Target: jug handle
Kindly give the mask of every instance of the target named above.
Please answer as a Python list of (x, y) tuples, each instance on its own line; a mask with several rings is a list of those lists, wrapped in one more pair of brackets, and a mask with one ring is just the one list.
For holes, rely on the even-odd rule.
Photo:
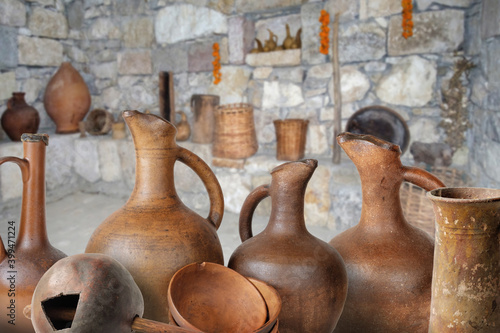
[(224, 210), (224, 202), (222, 190), (218, 181), (212, 170), (210, 168), (202, 159), (195, 154), (184, 148), (179, 147), (177, 159), (189, 167), (199, 176), (207, 190), (210, 202), (210, 208), (207, 220), (218, 229), (222, 221)]
[(262, 185), (256, 188), (249, 194), (244, 202), (240, 213), (239, 224), (239, 232), (241, 241), (243, 242), (252, 237), (253, 237), (252, 226), (253, 215), (256, 208), (259, 203), (264, 199), (270, 196), (269, 190), (270, 184), (265, 184), (267, 185)]
[(426, 190), (426, 191), (430, 191), (434, 189), (446, 186), (442, 181), (432, 174), (420, 168), (403, 166), (403, 176), (404, 180), (414, 184)]
[[(23, 184), (27, 182), (29, 178), (29, 163), (27, 160), (16, 157), (10, 156), (6, 156), (8, 157), (4, 157), (0, 158), (0, 165), (6, 162), (12, 162), (16, 164), (20, 167), (21, 171)], [(7, 257), (7, 253), (5, 247), (1, 238), (0, 239), (0, 262), (1, 262)]]

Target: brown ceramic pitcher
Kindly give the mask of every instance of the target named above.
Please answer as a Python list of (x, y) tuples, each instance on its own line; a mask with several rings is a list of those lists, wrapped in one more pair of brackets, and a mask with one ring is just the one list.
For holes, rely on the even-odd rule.
[[(93, 234), (86, 248), (86, 253), (101, 253), (109, 255), (123, 264), (130, 272), (140, 288), (145, 300), (144, 318), (168, 322), (168, 313), (167, 292), (170, 279), (177, 270), (190, 263), (207, 261), (224, 264), (221, 245), (216, 232), (221, 222), (224, 210), (224, 205), (222, 191), (216, 177), (206, 163), (193, 153), (177, 145), (175, 140), (176, 130), (172, 124), (162, 118), (152, 114), (143, 114), (137, 111), (124, 111), (123, 117), (128, 125), (134, 141), (136, 152), (136, 170), (135, 187), (129, 199), (125, 205), (106, 219)], [(176, 161), (181, 161), (194, 170), (207, 188), (210, 201), (210, 211), (206, 219), (186, 207), (177, 195), (174, 182), (174, 165)]]
[(21, 141), (21, 135), (24, 133), (36, 133), (39, 127), (40, 119), (38, 111), (34, 108), (26, 103), (24, 98), (25, 92), (13, 92), (12, 97), (7, 102), (7, 110), (2, 114), (1, 121), (2, 127), (8, 136), (13, 141)]
[(444, 188), (431, 191), (426, 195), (433, 202), (436, 219), (436, 241), (432, 288), (431, 314), (429, 329), (429, 333), (449, 333), (453, 332), (470, 333), (476, 332), (485, 333), (496, 333), (500, 331), (500, 190), (480, 188)]
[(434, 176), (421, 169), (403, 166), (400, 160), (401, 151), (398, 146), (370, 135), (359, 135), (348, 133), (341, 133), (336, 140), (354, 163), (360, 175), (362, 187), (362, 209), (359, 224), (343, 232), (331, 240), (330, 244), (336, 248), (346, 263), (349, 285), (346, 303), (335, 332), (362, 332), (407, 333), (428, 332), (434, 245), (432, 239), (423, 231), (410, 225), (403, 216), (399, 195), (399, 188), (404, 180), (428, 190), (445, 186), (442, 182)]
[[(18, 333), (34, 332), (31, 322), (23, 316), (23, 310), (26, 305), (30, 304), (33, 292), (40, 278), (53, 264), (67, 255), (51, 246), (47, 236), (45, 214), (45, 161), (46, 145), (48, 145), (48, 134), (23, 134), (21, 138), (23, 142), (24, 158), (10, 157), (0, 158), (0, 164), (7, 162), (13, 162), (19, 166), (22, 174), (23, 188), (20, 223), (16, 225), (14, 221), (2, 223), (2, 227), (8, 229), (7, 238), (3, 244), (0, 238), (0, 306), (2, 313), (0, 319), (0, 332)], [(14, 237), (18, 234), (17, 241)]]
[[(279, 329), (281, 333), (294, 332), (299, 333), (312, 332), (310, 333), (332, 332), (342, 311), (347, 291), (347, 277), (343, 260), (334, 248), (309, 233), (306, 228), (304, 217), (304, 198), (307, 184), (317, 166), (317, 160), (309, 160), (285, 163), (272, 170), (272, 184), (259, 186), (249, 195), (243, 205), (240, 216), (240, 237), (243, 242), (231, 256), (228, 266), (243, 275), (259, 279), (273, 286), (279, 293), (282, 299), (282, 310), (279, 316)], [(270, 195), (272, 202), (272, 210), (268, 225), (259, 235), (252, 236), (251, 224), (254, 211), (259, 202)]]

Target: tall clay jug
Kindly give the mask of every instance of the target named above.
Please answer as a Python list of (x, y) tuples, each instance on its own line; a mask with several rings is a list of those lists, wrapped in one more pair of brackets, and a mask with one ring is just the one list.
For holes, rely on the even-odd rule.
[(433, 202), (436, 219), (436, 234), (430, 323), (428, 332), (435, 333), (461, 332), (496, 333), (500, 331), (500, 190), (479, 188), (442, 188), (427, 193), (427, 197)]
[(2, 312), (0, 319), (0, 332), (19, 333), (34, 332), (31, 321), (25, 318), (23, 311), (25, 306), (31, 304), (31, 300), (35, 287), (42, 276), (53, 264), (67, 255), (51, 246), (47, 236), (45, 214), (45, 154), (48, 143), (48, 134), (23, 134), (21, 140), (23, 141), (24, 155), (23, 159), (12, 156), (0, 158), (0, 164), (7, 162), (13, 162), (19, 166), (22, 174), (23, 188), (21, 213), (19, 226), (13, 221), (2, 223), (2, 227), (8, 229), (7, 238), (3, 244), (0, 238), (0, 307)]
[[(177, 145), (175, 140), (176, 130), (172, 124), (162, 118), (152, 114), (144, 114), (137, 111), (124, 111), (123, 117), (128, 125), (134, 141), (136, 154), (136, 169), (135, 186), (129, 199), (125, 205), (106, 219), (94, 232), (86, 248), (86, 253), (101, 253), (109, 255), (120, 262), (129, 270), (142, 292), (145, 302), (144, 318), (168, 322), (168, 311), (167, 292), (170, 279), (177, 270), (190, 263), (207, 261), (224, 264), (221, 245), (216, 232), (221, 222), (224, 210), (223, 196), (219, 183), (208, 165), (193, 153)], [(210, 201), (210, 211), (206, 219), (186, 207), (177, 195), (174, 183), (174, 165), (176, 161), (182, 162), (195, 171), (207, 188)]]
[(89, 90), (84, 80), (77, 70), (68, 62), (63, 62), (58, 70), (50, 80), (46, 88), (44, 96), (44, 106), (49, 116), (56, 123), (56, 133), (75, 133), (79, 131), (79, 122), (82, 121), (89, 110), (91, 102), (91, 98)]
[(40, 119), (38, 111), (34, 108), (26, 103), (24, 98), (25, 92), (13, 92), (12, 97), (7, 102), (7, 110), (2, 114), (1, 121), (2, 127), (8, 136), (13, 141), (21, 141), (21, 135), (24, 133), (36, 133), (39, 127)]
[(213, 95), (193, 95), (191, 99), (191, 109), (194, 116), (192, 127), (192, 142), (199, 143), (212, 143), (214, 136), (214, 127), (215, 119), (214, 113), (215, 109), (219, 104), (219, 96)]
[(346, 263), (349, 285), (346, 303), (335, 332), (359, 332), (410, 333), (427, 332), (431, 295), (431, 284), (434, 246), (433, 241), (425, 232), (409, 224), (404, 218), (399, 197), (399, 190), (403, 180), (408, 181), (427, 190), (445, 186), (442, 182), (434, 176), (421, 169), (403, 166), (400, 160), (401, 151), (398, 146), (370, 135), (359, 135), (348, 133), (341, 133), (336, 140), (354, 163), (360, 175), (362, 187), (362, 209), (359, 224), (343, 232), (331, 240), (330, 244), (336, 248)]
[[(346, 270), (342, 259), (336, 250), (326, 243), (310, 234), (306, 229), (304, 217), (304, 198), (307, 184), (317, 166), (317, 161), (312, 159), (285, 163), (272, 170), (272, 184), (259, 186), (248, 196), (242, 207), (239, 224), (242, 243), (231, 256), (228, 266), (245, 276), (252, 277), (268, 283), (278, 291), (282, 299), (282, 310), (279, 316), (279, 329), (281, 333), (332, 332), (342, 311), (347, 291), (347, 281)], [(259, 202), (270, 195), (272, 202), (272, 209), (269, 222), (265, 230), (253, 237), (251, 226), (253, 213)]]

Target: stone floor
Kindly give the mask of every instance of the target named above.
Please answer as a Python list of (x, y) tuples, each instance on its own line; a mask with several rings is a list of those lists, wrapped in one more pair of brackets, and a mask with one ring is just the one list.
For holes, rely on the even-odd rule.
[[(70, 255), (84, 252), (87, 243), (94, 230), (105, 218), (124, 204), (126, 199), (98, 194), (92, 194), (77, 192), (58, 201), (48, 203), (46, 207), (47, 230), (50, 242), (53, 246)], [(226, 264), (235, 248), (241, 243), (238, 231), (238, 215), (226, 212), (218, 233), (224, 252)], [(0, 223), (0, 234), (5, 243), (7, 232), (8, 220), (15, 220), (18, 231), (19, 213), (15, 210), (3, 214)], [(329, 241), (335, 235), (335, 231), (324, 227), (308, 226), (308, 230), (317, 237), (325, 241)], [(264, 228), (268, 221), (268, 217), (255, 216), (253, 221), (254, 235)], [(206, 216), (208, 212), (200, 212), (201, 216)]]

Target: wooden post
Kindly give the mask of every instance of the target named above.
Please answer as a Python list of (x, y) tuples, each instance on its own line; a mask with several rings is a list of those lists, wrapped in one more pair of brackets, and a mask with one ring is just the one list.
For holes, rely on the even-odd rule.
[(159, 72), (159, 103), (160, 115), (167, 120), (175, 124), (175, 104), (174, 97), (173, 72)]
[(341, 158), (341, 149), (336, 140), (337, 135), (341, 133), (341, 115), (342, 103), (341, 88), (340, 84), (341, 78), (339, 58), (338, 44), (339, 32), (339, 21), (340, 13), (335, 13), (335, 19), (333, 25), (332, 48), (333, 48), (332, 53), (333, 80), (333, 84), (334, 120), (333, 154), (333, 164), (340, 164)]

